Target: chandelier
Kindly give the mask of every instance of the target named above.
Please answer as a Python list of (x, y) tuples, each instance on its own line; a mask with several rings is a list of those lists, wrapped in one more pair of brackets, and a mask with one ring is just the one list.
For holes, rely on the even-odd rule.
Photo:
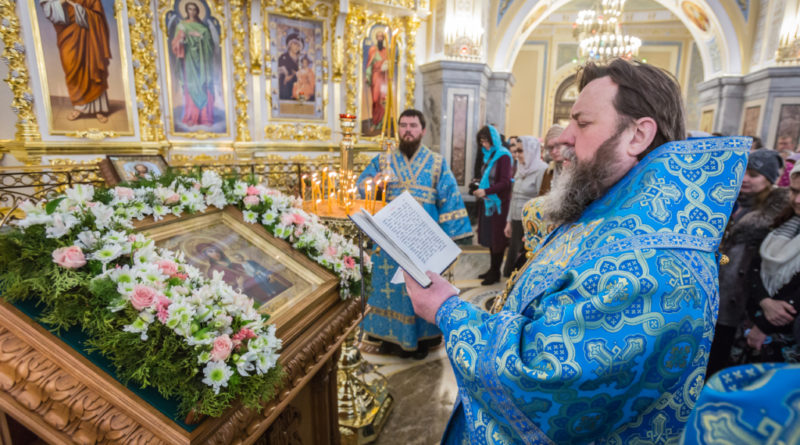
[(593, 8), (579, 11), (577, 19), (573, 26), (573, 34), (579, 41), (578, 54), (581, 58), (598, 61), (603, 61), (618, 57), (629, 59), (637, 56), (642, 41), (637, 37), (622, 33), (621, 28), (621, 16), (625, 0), (602, 0), (596, 2)]

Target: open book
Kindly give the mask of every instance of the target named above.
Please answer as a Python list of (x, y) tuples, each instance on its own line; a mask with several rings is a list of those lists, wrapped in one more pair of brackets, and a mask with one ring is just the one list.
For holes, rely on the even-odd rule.
[[(374, 241), (404, 270), (423, 287), (428, 287), (432, 282), (425, 272), (429, 270), (441, 274), (456, 260), (461, 250), (438, 225), (407, 190), (374, 215), (363, 210), (350, 216), (351, 220)], [(399, 270), (391, 281), (396, 284), (403, 282), (402, 274)]]

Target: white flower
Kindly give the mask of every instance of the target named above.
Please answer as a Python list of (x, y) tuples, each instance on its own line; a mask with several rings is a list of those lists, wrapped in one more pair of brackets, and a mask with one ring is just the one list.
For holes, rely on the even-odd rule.
[(207, 363), (211, 360), (211, 356), (210, 351), (202, 351), (198, 356), (198, 363), (201, 364)]
[(52, 225), (46, 229), (47, 238), (60, 238), (69, 232), (69, 230), (79, 222), (77, 218), (71, 214), (67, 213), (63, 214), (57, 213), (53, 215)]
[(237, 368), (237, 371), (241, 376), (246, 377), (250, 375), (249, 372), (252, 372), (255, 368), (254, 364), (248, 360), (247, 360), (245, 356), (239, 356), (233, 360)]
[(154, 319), (154, 315), (146, 311), (142, 311), (137, 318), (133, 323), (124, 327), (123, 331), (127, 332), (136, 333), (141, 333), (140, 337), (142, 341), (146, 341), (148, 337), (146, 332), (150, 325)]
[(220, 387), (227, 387), (227, 383), (229, 379), (233, 374), (232, 370), (226, 363), (219, 361), (213, 361), (208, 363), (204, 369), (204, 376), (203, 383), (213, 387), (215, 394), (219, 394)]
[(170, 208), (161, 204), (155, 204), (153, 207), (153, 216), (155, 221), (160, 221), (163, 217), (171, 212)]
[(207, 205), (216, 207), (222, 209), (228, 204), (224, 194), (220, 188), (214, 188), (206, 197), (206, 201)]
[(85, 230), (78, 234), (76, 240), (74, 244), (80, 247), (85, 251), (93, 250), (95, 246), (98, 242), (100, 237), (100, 232), (95, 231)]
[(104, 247), (95, 252), (91, 255), (92, 259), (98, 260), (106, 264), (114, 260), (120, 256), (123, 251), (123, 247), (119, 244), (113, 242), (102, 246)]
[(264, 214), (262, 218), (262, 223), (265, 225), (270, 225), (274, 223), (277, 219), (277, 213), (271, 210), (270, 211)]
[(248, 184), (242, 181), (238, 181), (234, 184), (233, 193), (234, 195), (240, 198), (245, 196), (247, 192)]
[(207, 170), (203, 172), (201, 180), (201, 185), (203, 188), (207, 188), (211, 187), (216, 186), (218, 187), (222, 185), (222, 180), (219, 175), (215, 172), (211, 170)]
[(81, 204), (85, 203), (89, 201), (93, 198), (94, 194), (94, 189), (92, 185), (81, 184), (77, 184), (71, 188), (70, 188), (65, 191), (67, 198), (76, 204)]
[(246, 210), (242, 212), (244, 221), (248, 223), (254, 223), (258, 222), (258, 215), (255, 211)]

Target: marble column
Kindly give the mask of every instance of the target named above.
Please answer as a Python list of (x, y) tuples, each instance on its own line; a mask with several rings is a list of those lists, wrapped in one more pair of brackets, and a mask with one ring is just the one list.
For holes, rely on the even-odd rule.
[(486, 123), (493, 125), (503, 134), (505, 131), (507, 109), (509, 104), (511, 90), (515, 82), (513, 74), (509, 72), (493, 72), (489, 80), (488, 91), (486, 103), (487, 104), (486, 117)]
[[(493, 74), (486, 64), (460, 61), (439, 60), (419, 66), (422, 75), (424, 112), (428, 121), (428, 125), (424, 143), (433, 150), (441, 153), (453, 171), (466, 200), (472, 200), (472, 196), (466, 194), (467, 185), (473, 176), (473, 168), (477, 147), (475, 134), (486, 121), (505, 125), (505, 106), (510, 85), (505, 87), (501, 75), (493, 85)], [(495, 114), (502, 109), (502, 120), (497, 120)], [(499, 104), (490, 104), (491, 101), (503, 101)], [(510, 78), (510, 74), (506, 74), (506, 79)]]
[[(788, 133), (795, 139), (794, 144), (798, 144), (797, 130), (787, 130), (796, 125), (794, 116), (800, 109), (800, 67), (771, 67), (762, 69), (744, 76), (729, 76), (712, 79), (698, 85), (698, 105), (701, 110), (714, 108), (715, 113), (713, 130), (728, 135), (747, 133), (761, 138), (765, 147), (774, 149), (779, 132)], [(750, 122), (745, 122), (745, 114)], [(746, 125), (750, 130), (745, 130)]]

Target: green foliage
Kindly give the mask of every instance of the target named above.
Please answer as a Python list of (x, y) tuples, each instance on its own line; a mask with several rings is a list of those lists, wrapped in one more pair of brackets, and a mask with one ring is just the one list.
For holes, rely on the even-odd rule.
[(273, 397), (282, 377), (282, 371), (278, 365), (265, 375), (254, 375), (247, 378), (230, 378), (228, 390), (217, 394), (202, 381), (203, 376), (198, 364), (196, 351), (164, 325), (153, 323), (147, 333), (150, 341), (142, 341), (139, 335), (123, 331), (123, 327), (138, 315), (131, 307), (114, 314), (107, 309), (110, 302), (118, 296), (115, 283), (109, 279), (91, 279), (100, 272), (85, 267), (77, 270), (62, 268), (54, 263), (49, 252), (66, 245), (64, 241), (46, 238), (43, 226), (36, 225), (24, 230), (0, 231), (0, 297), (9, 302), (33, 300), (44, 307), (39, 321), (49, 324), (55, 332), (78, 325), (88, 337), (87, 348), (110, 359), (118, 377), (122, 382), (144, 388), (153, 386), (163, 397), (179, 399), (179, 410), (183, 416), (190, 411), (211, 416), (220, 416), (236, 400), (249, 407), (259, 409), (262, 402)]

